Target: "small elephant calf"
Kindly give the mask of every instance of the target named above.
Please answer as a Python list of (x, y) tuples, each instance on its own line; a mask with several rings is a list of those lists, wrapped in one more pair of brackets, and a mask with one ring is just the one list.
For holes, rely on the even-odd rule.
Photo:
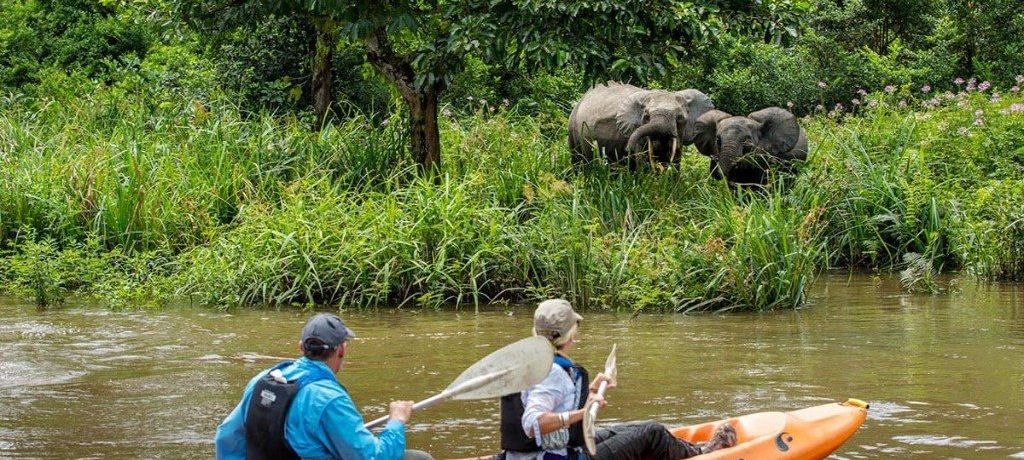
[(774, 168), (788, 170), (794, 160), (805, 161), (808, 151), (808, 142), (794, 115), (787, 110), (777, 107), (770, 107), (752, 113), (747, 116), (733, 116), (719, 110), (711, 110), (697, 119), (695, 144), (699, 152), (711, 158), (711, 172), (714, 178), (726, 178), (730, 184), (753, 186), (766, 184), (767, 171)]

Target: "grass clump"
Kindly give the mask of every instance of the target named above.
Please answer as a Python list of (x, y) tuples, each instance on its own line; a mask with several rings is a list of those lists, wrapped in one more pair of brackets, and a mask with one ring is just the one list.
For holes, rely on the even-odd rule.
[(182, 255), (182, 292), (200, 296), (203, 302), (227, 305), (242, 304), (277, 304), (299, 302), (341, 303), (352, 306), (397, 305), (436, 306), (444, 304), (488, 301), (518, 283), (510, 261), (510, 235), (505, 230), (513, 226), (511, 212), (498, 206), (481, 206), (480, 183), (442, 180), (438, 185), (427, 179), (418, 179), (393, 193), (371, 192), (359, 193), (334, 187), (327, 181), (296, 183), (284, 193), (278, 206), (256, 205), (246, 208), (234, 227), (215, 238), (209, 245), (198, 247)]
[(27, 239), (0, 260), (0, 289), (11, 294), (34, 299), (38, 307), (43, 308), (63, 305), (74, 294), (85, 300), (98, 300), (112, 308), (160, 307), (166, 305), (173, 294), (173, 288), (168, 282), (168, 277), (174, 270), (172, 257), (159, 251), (125, 253), (119, 249), (108, 251), (100, 247), (95, 239), (60, 248), (52, 239), (35, 240)]

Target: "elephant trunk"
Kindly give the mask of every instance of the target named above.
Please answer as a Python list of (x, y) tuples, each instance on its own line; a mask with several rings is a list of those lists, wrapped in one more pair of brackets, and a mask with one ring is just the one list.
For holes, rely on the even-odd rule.
[(673, 117), (669, 115), (654, 115), (649, 122), (637, 128), (630, 136), (627, 143), (627, 152), (634, 153), (641, 150), (646, 146), (642, 144), (642, 140), (654, 137), (670, 137), (674, 139), (678, 137), (678, 131)]
[(740, 148), (740, 144), (738, 141), (722, 142), (718, 152), (717, 163), (723, 177), (728, 178), (730, 173), (735, 165), (741, 154)]
[(685, 145), (691, 144), (695, 142), (697, 136), (696, 117), (688, 117), (683, 128), (683, 132), (682, 132), (680, 137), (680, 141)]

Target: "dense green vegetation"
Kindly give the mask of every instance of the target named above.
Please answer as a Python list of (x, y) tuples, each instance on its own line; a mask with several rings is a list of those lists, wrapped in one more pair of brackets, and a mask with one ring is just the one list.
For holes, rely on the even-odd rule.
[(9, 286), (43, 299), (57, 299), (76, 288), (127, 304), (165, 301), (176, 294), (219, 305), (336, 301), (355, 306), (394, 304), (429, 306), (565, 294), (586, 305), (660, 309), (719, 308), (766, 308), (797, 305), (817, 270), (829, 266), (917, 270), (910, 281), (917, 287), (934, 290), (933, 271), (964, 268), (990, 279), (1019, 279), (1022, 275), (1024, 200), (1024, 107), (1017, 93), (998, 98), (976, 91), (940, 97), (939, 108), (900, 110), (895, 96), (877, 92), (867, 97), (878, 104), (855, 117), (808, 119), (814, 153), (789, 190), (776, 185), (764, 193), (736, 192), (706, 177), (707, 160), (694, 153), (677, 169), (620, 173), (599, 165), (576, 176), (570, 173), (567, 147), (558, 133), (550, 137), (534, 119), (506, 111), (445, 120), (442, 139), (450, 156), (439, 181), (420, 177), (405, 154), (402, 129), (360, 118), (314, 133), (296, 119), (263, 116), (244, 120), (228, 105), (205, 107), (195, 103), (152, 107), (127, 102), (112, 89), (61, 100), (8, 100), (2, 116), (0, 139), (6, 152), (0, 185), (0, 215), (4, 241), (14, 250), (5, 261), (4, 280)]
[[(119, 306), (161, 305), (179, 299), (221, 306), (325, 302), (357, 307), (384, 305), (424, 307), (566, 296), (583, 306), (675, 311), (793, 307), (804, 302), (805, 289), (820, 269), (840, 267), (900, 272), (908, 289), (940, 292), (935, 273), (962, 270), (984, 280), (1024, 280), (1024, 106), (1015, 59), (1024, 42), (1019, 14), (993, 29), (998, 17), (983, 11), (956, 23), (958, 1), (930, 3), (917, 14), (895, 2), (776, 2), (741, 8), (722, 2), (702, 20), (708, 34), (643, 81), (652, 86), (701, 88), (723, 109), (739, 114), (769, 105), (792, 106), (808, 131), (812, 155), (786, 188), (781, 177), (764, 192), (737, 191), (707, 177), (707, 160), (692, 151), (677, 169), (622, 172), (598, 164), (578, 173), (570, 168), (564, 130), (569, 109), (595, 72), (566, 62), (559, 68), (466, 57), (447, 72), (438, 120), (444, 161), (434, 175), (422, 175), (410, 150), (409, 115), (395, 90), (375, 71), (358, 42), (339, 38), (332, 47), (331, 119), (320, 129), (311, 93), (313, 62), (300, 57), (317, 49), (317, 24), (306, 15), (269, 14), (270, 20), (209, 33), (187, 28), (177, 9), (160, 2), (10, 2), (1, 4), (0, 73), (0, 283), (4, 289), (51, 305), (76, 292)], [(649, 57), (643, 62), (614, 62), (619, 72), (638, 74), (663, 64)]]

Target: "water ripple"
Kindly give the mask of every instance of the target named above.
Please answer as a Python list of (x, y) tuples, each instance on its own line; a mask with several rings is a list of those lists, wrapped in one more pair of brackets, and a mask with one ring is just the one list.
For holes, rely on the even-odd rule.
[(959, 436), (929, 435), (905, 435), (901, 436), (893, 436), (893, 440), (913, 445), (944, 446), (966, 448), (977, 450), (986, 450), (1001, 449), (996, 441), (986, 440), (973, 440), (965, 437)]

